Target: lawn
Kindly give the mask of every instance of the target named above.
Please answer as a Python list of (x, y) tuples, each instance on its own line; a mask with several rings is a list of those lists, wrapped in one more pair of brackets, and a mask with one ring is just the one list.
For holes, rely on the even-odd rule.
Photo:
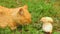
[[(7, 26), (5, 29), (1, 29), (0, 27), (0, 34), (43, 34), (42, 28), (41, 27), (42, 23), (39, 22), (40, 18), (46, 16), (52, 17), (54, 20), (53, 26), (54, 26), (53, 30), (53, 34), (60, 34), (60, 22), (59, 24), (60, 20), (60, 0), (0, 0), (0, 5), (3, 6), (10, 8), (13, 8), (25, 5), (25, 4), (28, 5), (28, 9), (31, 14), (32, 18), (32, 23), (27, 26), (22, 26), (22, 32), (19, 32), (18, 29), (19, 29), (18, 27), (15, 31), (11, 31)], [(29, 29), (28, 30), (28, 31), (25, 30)]]

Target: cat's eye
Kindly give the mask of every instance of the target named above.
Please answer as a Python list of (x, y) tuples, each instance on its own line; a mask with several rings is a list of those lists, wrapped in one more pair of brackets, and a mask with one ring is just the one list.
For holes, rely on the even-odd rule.
[(24, 14), (22, 7), (19, 11), (19, 14), (22, 15), (23, 15), (23, 12)]

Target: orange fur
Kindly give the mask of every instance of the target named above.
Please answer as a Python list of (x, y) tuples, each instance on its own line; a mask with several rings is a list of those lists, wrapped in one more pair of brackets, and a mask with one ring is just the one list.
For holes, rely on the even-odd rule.
[(16, 29), (17, 25), (18, 24), (22, 25), (29, 24), (31, 21), (31, 15), (28, 11), (28, 9), (27, 5), (24, 6), (16, 8), (8, 8), (1, 6), (0, 7), (0, 27), (2, 28), (6, 28), (4, 27), (9, 26), (12, 30), (15, 29)]

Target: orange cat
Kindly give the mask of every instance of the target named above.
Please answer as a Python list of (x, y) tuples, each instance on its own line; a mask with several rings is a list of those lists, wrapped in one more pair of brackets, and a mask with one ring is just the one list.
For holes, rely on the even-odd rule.
[(28, 9), (27, 5), (24, 5), (24, 6), (16, 8), (8, 8), (1, 6), (0, 7), (0, 26), (1, 28), (5, 28), (7, 26), (11, 28), (13, 30), (14, 28), (15, 30), (18, 24), (21, 25), (26, 25), (30, 23), (31, 21), (31, 15), (28, 11)]

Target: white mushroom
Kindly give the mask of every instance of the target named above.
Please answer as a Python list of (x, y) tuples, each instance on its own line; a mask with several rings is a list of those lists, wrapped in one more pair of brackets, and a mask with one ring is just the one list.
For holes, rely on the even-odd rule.
[(51, 34), (52, 33), (53, 25), (52, 27), (53, 19), (50, 17), (42, 17), (40, 21), (43, 22), (42, 28), (43, 30), (46, 34)]

